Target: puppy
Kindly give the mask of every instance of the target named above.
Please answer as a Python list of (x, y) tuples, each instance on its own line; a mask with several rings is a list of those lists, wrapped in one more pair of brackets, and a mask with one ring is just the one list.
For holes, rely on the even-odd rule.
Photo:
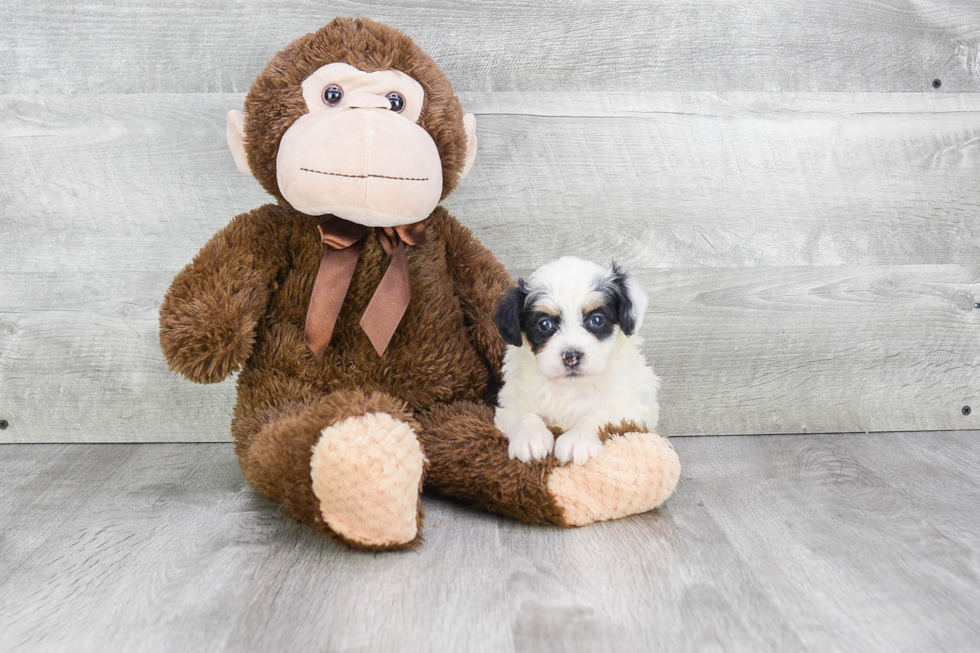
[[(504, 296), (495, 315), (498, 329), (508, 345), (503, 365), (503, 381), (494, 423), (509, 439), (509, 456), (526, 462), (546, 457), (552, 450), (561, 462), (583, 463), (603, 452), (599, 434), (601, 427), (628, 420), (654, 431), (660, 414), (656, 396), (661, 382), (638, 350), (642, 342), (637, 334), (649, 299), (636, 282), (614, 263), (610, 269), (569, 255), (539, 268)], [(556, 441), (548, 426), (558, 427), (563, 433)]]

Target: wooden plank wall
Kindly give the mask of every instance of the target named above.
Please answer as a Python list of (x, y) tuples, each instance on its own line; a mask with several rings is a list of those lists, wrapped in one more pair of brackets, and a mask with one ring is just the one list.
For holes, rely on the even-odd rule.
[(443, 66), (468, 110), (477, 113), (480, 150), (473, 173), (445, 204), (518, 275), (564, 253), (625, 263), (643, 278), (652, 299), (644, 330), (647, 354), (664, 380), (662, 430), (675, 434), (741, 434), (977, 428), (980, 403), (980, 5), (972, 0), (620, 0), (530, 4), (513, 0), (348, 2), (173, 0), (71, 4), (47, 0), (10, 0), (0, 9), (0, 418), (9, 422), (0, 442), (206, 441), (227, 439), (234, 381), (202, 388), (169, 374), (157, 346), (157, 309), (171, 278), (231, 216), (267, 201), (255, 182), (237, 173), (224, 145), (224, 112), (241, 106), (245, 90), (277, 48), (339, 15), (367, 15), (405, 30)]

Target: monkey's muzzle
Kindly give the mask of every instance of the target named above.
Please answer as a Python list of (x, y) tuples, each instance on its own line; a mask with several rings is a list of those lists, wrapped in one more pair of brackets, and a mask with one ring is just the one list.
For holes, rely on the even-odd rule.
[(352, 108), (336, 111), (326, 111), (304, 114), (291, 125), (281, 139), (277, 161), (277, 179), (280, 192), (294, 209), (313, 216), (331, 214), (369, 227), (389, 227), (413, 223), (426, 218), (437, 205), (442, 191), (442, 164), (435, 142), (423, 128), (398, 114), (381, 108)]

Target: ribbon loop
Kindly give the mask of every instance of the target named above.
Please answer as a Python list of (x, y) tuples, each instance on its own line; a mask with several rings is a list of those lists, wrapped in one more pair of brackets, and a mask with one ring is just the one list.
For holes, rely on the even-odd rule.
[[(346, 295), (365, 239), (371, 230), (367, 227), (332, 216), (317, 225), (324, 251), (313, 289), (305, 325), (305, 342), (320, 361), (332, 337), (337, 318)], [(359, 323), (379, 355), (383, 355), (410, 302), (410, 282), (406, 247), (425, 243), (425, 229), (424, 220), (412, 224), (376, 229), (379, 241), (391, 260)]]
[(368, 227), (337, 218), (333, 218), (324, 221), (317, 225), (317, 229), (321, 237), (321, 242), (326, 248), (338, 250), (350, 247), (365, 238), (370, 231)]

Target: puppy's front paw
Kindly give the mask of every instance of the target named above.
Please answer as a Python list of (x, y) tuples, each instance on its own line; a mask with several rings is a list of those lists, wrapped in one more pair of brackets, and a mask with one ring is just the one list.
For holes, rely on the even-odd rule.
[(555, 443), (554, 454), (563, 464), (573, 460), (576, 464), (583, 464), (592, 458), (597, 458), (604, 450), (597, 432), (573, 429), (559, 436)]
[(509, 443), (508, 451), (510, 458), (516, 458), (524, 462), (528, 462), (545, 458), (551, 452), (554, 445), (554, 437), (550, 430), (539, 420), (536, 422), (526, 419), (514, 433), (508, 435)]

